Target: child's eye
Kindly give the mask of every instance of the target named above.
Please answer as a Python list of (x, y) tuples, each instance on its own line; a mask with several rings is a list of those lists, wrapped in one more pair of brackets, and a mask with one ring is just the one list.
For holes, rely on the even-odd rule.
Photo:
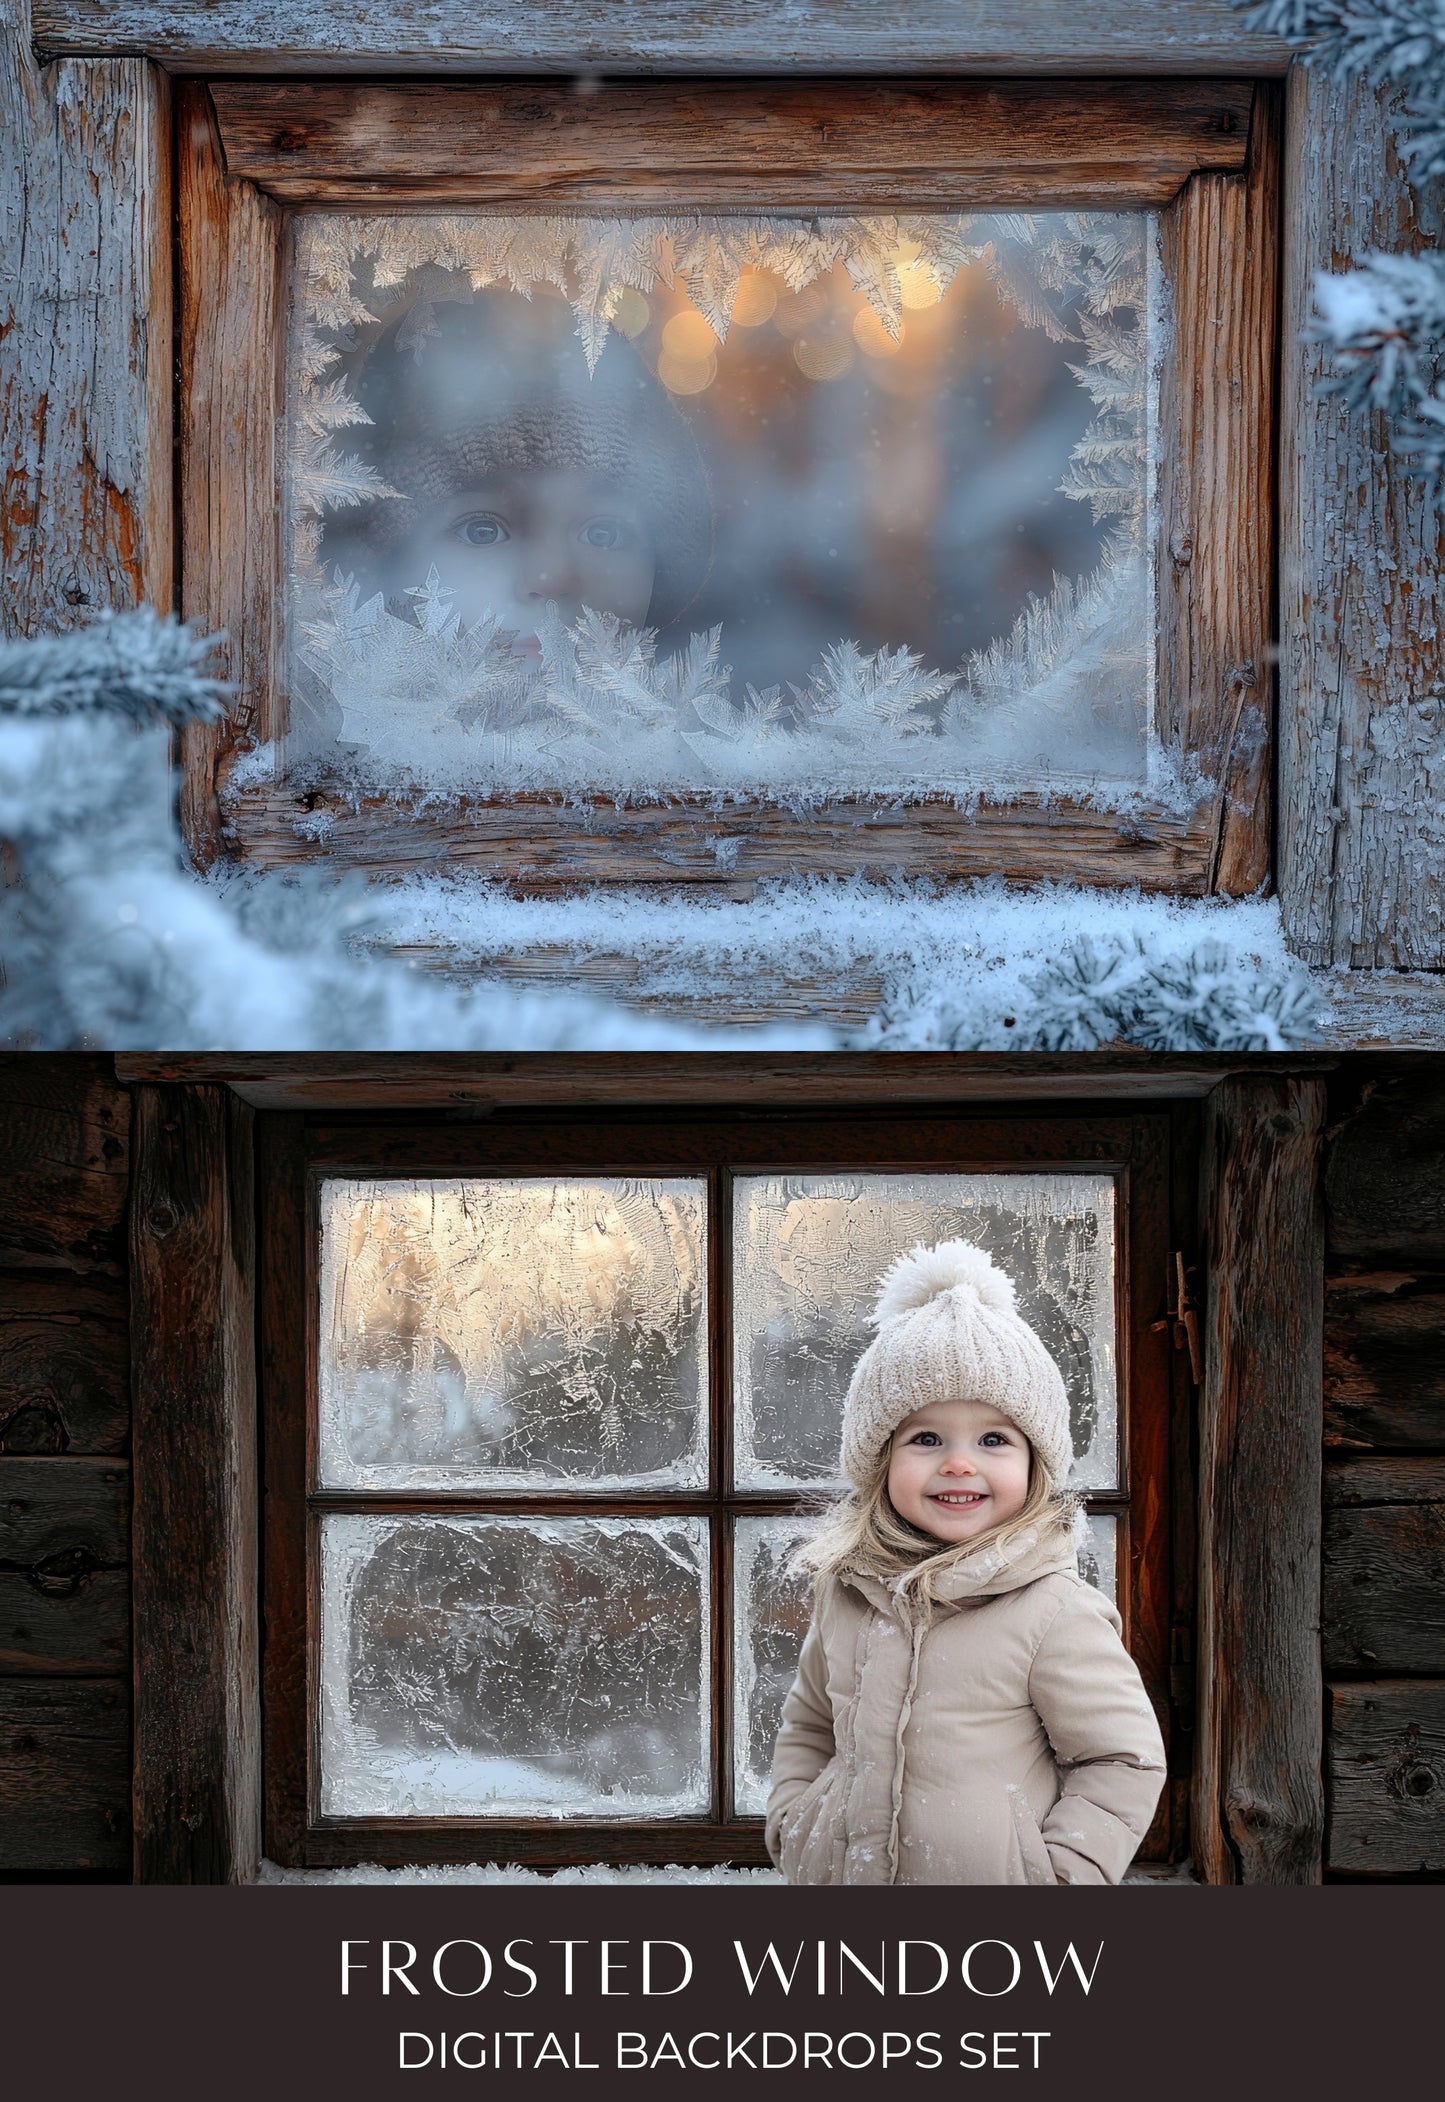
[(453, 534), (471, 547), (489, 547), (499, 545), (508, 540), (510, 536), (504, 522), (494, 514), (485, 513), (470, 516), (458, 522), (452, 529)]
[(618, 548), (624, 544), (627, 530), (622, 521), (611, 518), (599, 518), (590, 521), (581, 528), (578, 537), (582, 543), (593, 549), (608, 550)]
[(983, 1435), (980, 1441), (981, 1445), (988, 1446), (1006, 1446), (1009, 1442), (1006, 1434), (998, 1431), (994, 1431)]
[(941, 1444), (941, 1440), (938, 1434), (932, 1431), (925, 1430), (914, 1434), (910, 1439), (910, 1443), (928, 1446)]

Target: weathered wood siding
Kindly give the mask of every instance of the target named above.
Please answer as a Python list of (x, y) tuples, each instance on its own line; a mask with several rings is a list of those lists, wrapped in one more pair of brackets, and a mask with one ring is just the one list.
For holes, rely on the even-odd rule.
[(0, 189), (0, 426), (4, 491), (0, 509), (0, 627), (9, 635), (70, 627), (98, 608), (148, 601), (168, 609), (173, 599), (171, 430), (172, 298), (169, 102), (166, 77), (144, 58), (65, 59), (38, 70), (30, 50), (27, 0), (0, 0), (0, 105), (4, 106), (8, 168)]
[(28, 1875), (57, 1871), (126, 1875), (130, 1866), (130, 1499), (126, 1226), (130, 1157), (130, 1100), (106, 1058), (0, 1058), (0, 1508), (0, 1872)]
[(794, 70), (891, 74), (963, 71), (1090, 73), (1283, 72), (1290, 53), (1281, 40), (1248, 32), (1226, 0), (1105, 0), (1087, 9), (1065, 0), (911, 0), (904, 9), (880, 9), (875, 0), (820, 0), (784, 8), (772, 0), (574, 0), (564, 6), (524, 0), (298, 0), (228, 0), (199, 7), (194, 0), (36, 0), (35, 35), (45, 51), (141, 51), (179, 68), (262, 72), (463, 71), (698, 73), (768, 74)]
[(1314, 71), (1295, 67), (1290, 78), (1287, 123), (1281, 454), (1281, 552), (1278, 882), (1291, 939), (1308, 962), (1439, 969), (1445, 962), (1445, 635), (1440, 616), (1440, 521), (1426, 509), (1421, 486), (1390, 461), (1385, 417), (1359, 418), (1314, 391), (1327, 363), (1322, 346), (1299, 341), (1311, 317), (1315, 272), (1345, 268), (1364, 250), (1407, 252), (1438, 244), (1440, 226), (1416, 206), (1403, 176), (1387, 103), (1370, 90), (1339, 90)]
[(1324, 1410), (1325, 1472), (1322, 1572), (1322, 1655), (1326, 1681), (1327, 1870), (1346, 1877), (1404, 1877), (1445, 1872), (1445, 1067), (1432, 1060), (1345, 1070), (1336, 1088), (1335, 1123), (1327, 1167), (1327, 1265)]

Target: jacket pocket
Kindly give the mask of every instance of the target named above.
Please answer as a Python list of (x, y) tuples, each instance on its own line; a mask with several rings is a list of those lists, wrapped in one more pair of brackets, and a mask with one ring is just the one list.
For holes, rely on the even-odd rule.
[(1029, 1885), (1057, 1886), (1058, 1880), (1037, 1820), (1022, 1789), (1014, 1789), (1008, 1794), (1021, 1872), (1019, 1880)]
[(818, 1876), (800, 1874), (809, 1842), (817, 1824), (819, 1811), (837, 1768), (836, 1756), (814, 1778), (785, 1814), (779, 1829), (779, 1864), (788, 1883), (820, 1881)]

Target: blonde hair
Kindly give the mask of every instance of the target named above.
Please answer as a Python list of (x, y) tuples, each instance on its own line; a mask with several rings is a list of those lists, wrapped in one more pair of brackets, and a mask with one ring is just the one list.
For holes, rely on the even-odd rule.
[(1073, 1529), (1079, 1505), (1073, 1494), (1056, 1488), (1035, 1449), (1029, 1443), (1030, 1479), (1025, 1502), (1017, 1513), (963, 1544), (943, 1543), (899, 1517), (887, 1492), (892, 1434), (876, 1454), (868, 1482), (822, 1510), (821, 1527), (795, 1551), (788, 1564), (790, 1575), (812, 1574), (816, 1580), (848, 1570), (888, 1582), (901, 1598), (927, 1604), (936, 1599), (938, 1580), (985, 1550), (1003, 1552), (1021, 1533)]

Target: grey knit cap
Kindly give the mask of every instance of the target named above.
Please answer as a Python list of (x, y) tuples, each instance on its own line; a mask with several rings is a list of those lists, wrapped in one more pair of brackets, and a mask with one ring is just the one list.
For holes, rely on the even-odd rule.
[(1058, 1366), (1033, 1329), (1016, 1313), (1014, 1284), (983, 1249), (960, 1239), (918, 1247), (897, 1258), (884, 1275), (871, 1321), (878, 1332), (855, 1366), (844, 1408), (842, 1470), (858, 1487), (867, 1488), (875, 1476), (880, 1452), (900, 1423), (932, 1402), (972, 1400), (990, 1404), (1023, 1431), (1056, 1489), (1066, 1483), (1072, 1460), (1068, 1397)]
[(373, 423), (354, 432), (358, 450), (398, 494), (327, 518), (323, 560), (363, 571), (395, 550), (451, 495), (496, 474), (561, 470), (582, 472), (635, 501), (648, 523), (656, 569), (648, 624), (662, 627), (679, 617), (701, 588), (711, 560), (712, 506), (706, 476), (691, 429), (629, 341), (610, 336), (595, 371), (590, 374), (566, 301), (486, 290), (468, 302), (442, 301), (432, 310), (430, 334), (394, 322), (354, 362), (357, 397)]

